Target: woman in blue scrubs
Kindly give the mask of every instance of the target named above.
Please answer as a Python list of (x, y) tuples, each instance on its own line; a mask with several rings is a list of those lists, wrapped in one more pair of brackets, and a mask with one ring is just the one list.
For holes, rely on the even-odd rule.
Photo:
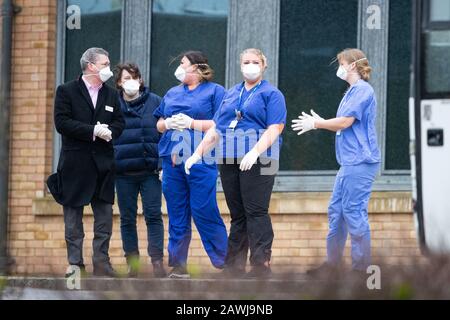
[(169, 242), (168, 246), (169, 264), (173, 268), (168, 277), (173, 278), (190, 278), (186, 267), (188, 251), (191, 238), (191, 216), (199, 233), (204, 247), (214, 267), (221, 269), (224, 265), (227, 246), (227, 231), (219, 212), (216, 199), (216, 184), (218, 174), (216, 164), (206, 161), (192, 169), (191, 175), (187, 175), (184, 170), (184, 160), (190, 156), (203, 138), (203, 133), (214, 125), (212, 119), (222, 100), (225, 91), (223, 87), (212, 82), (213, 72), (204, 53), (192, 51), (183, 54), (180, 64), (174, 75), (182, 84), (169, 90), (163, 99), (158, 109), (154, 112), (154, 116), (158, 118), (157, 128), (163, 134), (159, 144), (159, 154), (162, 159), (162, 187), (167, 205), (169, 220)]
[[(225, 276), (255, 278), (266, 278), (271, 275), (270, 262), (274, 235), (268, 210), (276, 173), (278, 169), (281, 135), (286, 122), (286, 106), (283, 94), (262, 77), (267, 66), (267, 59), (259, 49), (247, 49), (241, 55), (241, 70), (245, 81), (231, 88), (226, 94), (220, 108), (214, 117), (215, 127), (211, 128), (194, 154), (186, 163), (186, 172), (195, 170), (195, 163), (209, 154), (209, 150), (219, 143), (218, 147), (214, 150), (216, 158), (224, 160), (220, 167), (222, 185), (231, 216), (231, 227), (228, 242), (228, 249), (224, 272)], [(249, 273), (245, 274), (248, 252), (250, 248), (250, 261), (252, 268)]]
[(336, 155), (340, 168), (337, 175), (331, 200), (328, 208), (329, 232), (327, 239), (327, 262), (316, 269), (310, 270), (308, 274), (315, 275), (326, 274), (340, 270), (343, 253), (348, 234), (351, 238), (352, 269), (357, 272), (365, 272), (371, 261), (370, 227), (368, 217), (368, 205), (374, 180), (379, 170), (381, 158), (376, 136), (376, 121), (377, 105), (374, 90), (368, 82), (372, 70), (364, 53), (358, 49), (347, 49), (338, 54), (337, 59), (340, 65), (337, 74), (339, 78), (348, 82), (350, 86), (342, 100), (338, 109), (336, 118), (325, 120), (311, 110), (311, 115), (303, 113), (299, 118), (293, 121), (293, 128), (299, 135), (314, 129), (323, 129), (336, 132)]

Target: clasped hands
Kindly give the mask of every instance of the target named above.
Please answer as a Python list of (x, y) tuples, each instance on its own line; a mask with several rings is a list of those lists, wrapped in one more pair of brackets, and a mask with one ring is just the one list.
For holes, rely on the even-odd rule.
[(108, 129), (108, 125), (106, 124), (102, 124), (99, 122), (98, 121), (94, 128), (94, 137), (97, 137), (109, 142), (112, 140), (112, 133), (110, 129)]
[(187, 114), (180, 113), (164, 120), (165, 125), (167, 130), (177, 130), (182, 131), (185, 129), (191, 129), (192, 124), (194, 119), (186, 115)]

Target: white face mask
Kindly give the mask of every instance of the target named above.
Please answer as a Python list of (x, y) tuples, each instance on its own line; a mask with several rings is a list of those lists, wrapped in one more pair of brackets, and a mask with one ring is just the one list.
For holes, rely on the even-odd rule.
[(259, 65), (253, 64), (249, 63), (251, 64), (245, 64), (242, 68), (241, 70), (245, 78), (252, 81), (258, 79), (261, 75), (261, 69)]
[(341, 65), (338, 69), (336, 75), (339, 78), (345, 81), (347, 79), (348, 75), (348, 71)]
[(184, 81), (186, 77), (187, 72), (186, 71), (183, 67), (179, 66), (176, 70), (174, 74), (178, 81), (183, 82), (185, 82)]
[[(113, 75), (113, 74), (109, 66), (98, 71), (98, 72), (98, 74), (102, 82), (107, 82)], [(91, 62), (96, 68), (98, 70), (98, 68), (95, 64)]]
[[(347, 80), (349, 74), (353, 74), (357, 72), (351, 72), (347, 70), (341, 65), (340, 66), (337, 71), (336, 76), (345, 81), (346, 80)], [(356, 66), (356, 63), (367, 59), (368, 58), (364, 58), (357, 60), (351, 64), (355, 63)], [(350, 63), (349, 68), (351, 65)]]
[(140, 83), (138, 80), (130, 79), (132, 80), (128, 80), (123, 83), (122, 87), (126, 95), (130, 97), (133, 97), (137, 95), (139, 91), (140, 87)]

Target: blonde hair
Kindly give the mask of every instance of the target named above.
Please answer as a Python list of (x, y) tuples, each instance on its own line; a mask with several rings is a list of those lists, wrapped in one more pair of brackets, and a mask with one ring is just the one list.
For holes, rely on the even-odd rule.
[(342, 51), (338, 54), (336, 60), (340, 62), (343, 60), (350, 64), (355, 63), (357, 71), (363, 80), (368, 81), (370, 78), (372, 70), (372, 67), (370, 67), (369, 62), (364, 52), (359, 49), (350, 48)]
[(208, 64), (198, 63), (200, 64), (195, 64), (197, 67), (197, 71), (201, 77), (203, 81), (209, 81), (213, 80), (214, 76), (214, 72), (212, 68)]
[(243, 57), (244, 55), (249, 53), (254, 54), (259, 57), (262, 62), (263, 66), (263, 68), (261, 69), (265, 70), (268, 66), (267, 59), (266, 57), (260, 49), (252, 48), (247, 48), (249, 49), (245, 49), (240, 55), (240, 63), (242, 64)]

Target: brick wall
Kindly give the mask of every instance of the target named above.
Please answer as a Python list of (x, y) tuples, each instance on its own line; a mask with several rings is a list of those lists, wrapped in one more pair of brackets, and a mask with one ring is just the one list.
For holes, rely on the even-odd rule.
[[(64, 228), (61, 208), (46, 194), (44, 181), (51, 171), (52, 160), (53, 127), (52, 116), (55, 75), (56, 1), (48, 0), (16, 0), (16, 4), (22, 6), (22, 11), (14, 20), (13, 69), (11, 131), (10, 236), (9, 241), (10, 253), (16, 259), (15, 274), (62, 274), (66, 267), (66, 252), (64, 238)], [(326, 253), (327, 218), (325, 214), (329, 193), (274, 194), (270, 209), (275, 233), (273, 249), (273, 266), (275, 270), (291, 270), (302, 271), (322, 261)], [(370, 207), (374, 258), (393, 263), (407, 263), (419, 255), (408, 193), (376, 193)], [(212, 271), (211, 267), (194, 226), (189, 262), (193, 270)], [(110, 252), (114, 266), (124, 270), (124, 261), (121, 245), (118, 211), (115, 206), (114, 229)], [(88, 209), (84, 220), (86, 235), (84, 256), (87, 267), (91, 271), (92, 216)], [(146, 236), (145, 224), (141, 215), (138, 221), (141, 255), (146, 255)], [(230, 217), (222, 194), (218, 194), (219, 205), (228, 228)], [(167, 246), (167, 218), (165, 214), (166, 242)], [(345, 253), (348, 259), (349, 253), (348, 247)]]
[[(330, 193), (273, 193), (270, 209), (275, 234), (272, 265), (275, 271), (290, 271), (301, 272), (322, 262), (326, 255), (327, 217), (325, 213)], [(420, 255), (417, 243), (413, 217), (410, 211), (410, 195), (406, 193), (374, 193), (369, 206), (372, 235), (372, 250), (374, 262), (394, 264), (408, 264), (414, 262)], [(17, 251), (17, 254), (34, 255), (33, 265), (24, 266), (26, 273), (62, 273), (66, 267), (64, 233), (64, 227), (62, 221), (62, 209), (49, 197), (33, 199), (33, 212), (36, 224), (45, 238), (43, 242), (39, 242), (43, 247), (32, 246), (31, 251)], [(193, 271), (210, 272), (214, 270), (202, 246), (198, 233), (193, 224), (193, 237), (190, 248), (189, 263)], [(125, 270), (125, 261), (123, 256), (117, 204), (114, 208), (114, 229), (110, 249), (112, 263), (120, 270)], [(84, 248), (85, 260), (88, 270), (91, 270), (91, 258), (92, 251), (91, 242), (93, 237), (92, 228), (93, 219), (91, 209), (86, 207), (84, 220), (86, 236)], [(146, 225), (141, 213), (138, 220), (138, 230), (141, 256), (146, 257)], [(218, 203), (228, 230), (230, 218), (223, 194), (218, 192)], [(168, 225), (165, 202), (163, 207), (165, 230), (165, 247), (167, 247), (167, 229)], [(348, 241), (345, 254), (347, 263), (350, 263), (350, 241)], [(33, 239), (38, 233), (27, 232), (27, 236)], [(26, 245), (26, 240), (19, 242), (22, 246)], [(140, 202), (138, 212), (143, 212)]]
[[(275, 234), (272, 264), (274, 270), (278, 272), (290, 271), (303, 272), (307, 269), (323, 262), (326, 252), (327, 219), (325, 214), (291, 214), (287, 215), (273, 215), (272, 220)], [(21, 273), (43, 273), (62, 274), (67, 266), (63, 227), (61, 216), (50, 215), (46, 217), (39, 217), (37, 225), (47, 237), (42, 241), (33, 241), (35, 233), (25, 233), (30, 240), (16, 240), (16, 259), (20, 262), (24, 261), (28, 265), (19, 265), (16, 270)], [(406, 264), (411, 262), (419, 256), (414, 231), (412, 231), (412, 218), (410, 214), (371, 214), (373, 257), (374, 261), (393, 264)], [(189, 264), (192, 271), (210, 272), (214, 271), (204, 250), (197, 231), (193, 225), (193, 239), (190, 247)], [(116, 216), (114, 222), (114, 228), (110, 251), (113, 265), (119, 270), (125, 271), (125, 261), (123, 256), (118, 217)], [(86, 235), (84, 250), (85, 261), (88, 271), (92, 271), (91, 260), (92, 248), (91, 244), (93, 237), (92, 228), (93, 218), (89, 213), (84, 219)], [(145, 260), (149, 263), (146, 257), (146, 235), (145, 222), (141, 215), (138, 220), (140, 245), (140, 251)], [(350, 265), (350, 241), (346, 248), (346, 262)], [(164, 219), (165, 229), (165, 247), (167, 247), (167, 215)], [(224, 215), (225, 222), (229, 231), (229, 215)], [(30, 247), (26, 246), (31, 242), (37, 242)], [(149, 272), (151, 267), (147, 266)]]
[[(10, 244), (11, 252), (17, 260), (17, 272), (23, 272), (29, 270), (38, 271), (35, 254), (38, 248), (44, 247), (44, 242), (49, 236), (43, 232), (43, 225), (36, 220), (32, 212), (32, 199), (43, 196), (45, 179), (51, 171), (52, 157), (52, 110), (55, 74), (56, 2), (51, 0), (16, 0), (15, 4), (22, 7), (22, 11), (15, 17), (13, 29), (12, 80), (11, 137), (10, 199)], [(30, 269), (29, 264), (37, 266)]]

